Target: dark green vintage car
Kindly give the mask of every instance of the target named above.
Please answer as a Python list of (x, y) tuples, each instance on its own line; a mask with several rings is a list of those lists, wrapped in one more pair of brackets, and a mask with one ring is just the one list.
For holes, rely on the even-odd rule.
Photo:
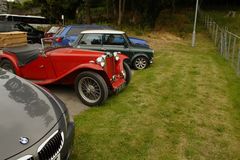
[(120, 52), (128, 56), (129, 57), (129, 61), (128, 62), (130, 66), (136, 69), (144, 69), (146, 68), (152, 63), (154, 50), (145, 45), (136, 44), (132, 44), (125, 33), (125, 32), (121, 31), (111, 30), (86, 30), (88, 31), (83, 31), (73, 45), (73, 47), (84, 49), (96, 50), (100, 51), (109, 52)]

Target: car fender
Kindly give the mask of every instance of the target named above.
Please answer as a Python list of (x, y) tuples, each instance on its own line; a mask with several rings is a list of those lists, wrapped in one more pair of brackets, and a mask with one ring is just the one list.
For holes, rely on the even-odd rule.
[(142, 56), (148, 59), (149, 61), (150, 58), (145, 54), (141, 53), (138, 53), (134, 54), (135, 55), (131, 58), (130, 62), (131, 60), (131, 65), (133, 63), (134, 59), (140, 56)]
[[(129, 57), (123, 54), (119, 54), (119, 58), (120, 58), (118, 63), (123, 64), (125, 61), (130, 67), (130, 61)], [(121, 65), (119, 69), (122, 70), (123, 70), (123, 65)]]
[[(73, 75), (77, 76), (80, 72), (85, 71), (92, 71), (97, 73), (101, 75), (104, 79), (108, 85), (111, 85), (110, 79), (109, 79), (107, 74), (101, 66), (97, 64), (93, 63), (89, 63), (85, 64), (82, 64), (76, 67), (67, 74), (66, 74), (65, 78), (66, 77), (69, 75)], [(75, 82), (75, 77), (74, 80)]]
[(37, 82), (37, 84), (41, 85), (45, 85), (54, 83), (58, 83), (60, 82), (64, 84), (73, 84), (77, 75), (81, 72), (84, 71), (93, 71), (100, 74), (104, 79), (109, 81), (111, 80), (108, 80), (107, 75), (103, 68), (99, 65), (94, 63), (84, 63), (86, 64), (81, 64), (73, 68), (67, 72), (61, 75), (55, 79), (53, 79), (45, 81)]
[(119, 54), (119, 56), (120, 60), (124, 61), (128, 59), (129, 59), (129, 57), (123, 54)]
[(4, 53), (0, 55), (0, 62), (5, 59), (10, 61), (12, 64), (14, 68), (17, 75), (21, 75), (20, 68), (18, 66), (18, 61), (15, 55), (11, 54), (12, 53), (4, 54)]

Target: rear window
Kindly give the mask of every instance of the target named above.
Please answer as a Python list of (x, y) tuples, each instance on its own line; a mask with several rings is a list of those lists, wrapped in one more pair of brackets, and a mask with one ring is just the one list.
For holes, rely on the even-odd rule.
[(105, 34), (103, 38), (103, 44), (106, 45), (123, 45), (125, 44), (125, 40), (123, 36), (122, 35), (114, 34)]
[(69, 36), (76, 35), (80, 35), (81, 33), (84, 29), (85, 28), (81, 28), (73, 27), (68, 31), (69, 32), (65, 35)]

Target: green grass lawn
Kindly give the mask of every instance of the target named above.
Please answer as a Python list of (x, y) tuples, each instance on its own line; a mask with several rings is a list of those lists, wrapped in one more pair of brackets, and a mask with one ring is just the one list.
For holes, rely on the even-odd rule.
[(117, 95), (110, 97), (103, 106), (92, 108), (75, 117), (76, 130), (75, 141), (72, 157), (73, 160), (155, 160), (194, 159), (219, 160), (224, 159), (228, 160), (235, 159), (240, 159), (240, 80), (228, 63), (221, 57), (217, 55), (215, 47), (205, 34), (199, 34), (197, 37), (197, 48), (191, 48), (190, 39), (180, 40), (177, 42), (169, 42), (159, 47), (155, 53), (154, 64), (148, 69), (141, 71), (135, 71), (131, 83), (124, 91)]

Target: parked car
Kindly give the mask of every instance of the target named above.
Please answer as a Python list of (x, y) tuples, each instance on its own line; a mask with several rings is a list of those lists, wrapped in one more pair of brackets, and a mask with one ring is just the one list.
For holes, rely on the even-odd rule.
[(0, 159), (5, 160), (53, 160), (51, 159), (60, 160), (66, 160), (69, 158), (74, 136), (74, 123), (64, 103), (59, 99), (44, 89), (25, 80), (0, 68), (0, 99), (1, 103), (0, 112), (0, 136), (1, 140), (0, 147)]
[(110, 92), (116, 93), (123, 89), (129, 82), (131, 77), (131, 71), (128, 65), (123, 62), (128, 57), (123, 55), (118, 55), (116, 52), (112, 53), (107, 53), (95, 51), (84, 50), (76, 48), (67, 47), (63, 48), (45, 48), (39, 49), (40, 45), (29, 45), (26, 47), (4, 48), (3, 52), (0, 56), (0, 67), (1, 67), (26, 79), (31, 80), (35, 83), (40, 85), (55, 84), (63, 84), (70, 85), (74, 84), (77, 95), (83, 103), (90, 106), (99, 105), (106, 100)]
[(94, 50), (112, 52), (120, 52), (124, 54), (129, 57), (128, 63), (133, 67), (136, 69), (144, 69), (146, 68), (152, 63), (153, 59), (154, 50), (146, 46), (134, 44), (130, 41), (127, 35), (123, 31), (109, 30), (88, 30), (86, 31), (82, 31), (79, 37), (72, 46), (75, 48), (87, 49)]
[[(101, 30), (99, 29), (106, 30), (114, 30), (112, 27), (99, 25), (94, 24), (86, 25), (88, 24), (84, 24), (80, 25), (70, 25), (66, 26), (63, 28), (57, 33), (53, 36), (53, 45), (56, 46), (69, 46), (69, 44), (74, 42), (78, 37), (78, 36), (82, 31), (89, 30)], [(131, 43), (141, 45), (148, 47), (149, 47), (148, 43), (145, 40), (134, 37), (129, 37), (129, 41), (130, 39)]]
[(85, 30), (94, 29), (111, 29), (111, 27), (106, 26), (102, 26), (94, 24), (89, 25), (87, 24), (83, 24), (81, 25), (69, 25), (62, 28), (58, 33), (53, 36), (53, 45), (56, 46), (69, 46), (69, 43), (73, 43), (77, 38), (80, 33)]
[(60, 31), (61, 27), (56, 26), (52, 26), (44, 35), (44, 38), (51, 38)]
[(41, 38), (45, 37), (44, 36), (44, 32), (38, 30), (26, 23), (20, 22), (10, 22), (0, 21), (0, 32), (4, 32), (19, 31), (27, 32), (27, 39), (28, 43), (41, 43)]

